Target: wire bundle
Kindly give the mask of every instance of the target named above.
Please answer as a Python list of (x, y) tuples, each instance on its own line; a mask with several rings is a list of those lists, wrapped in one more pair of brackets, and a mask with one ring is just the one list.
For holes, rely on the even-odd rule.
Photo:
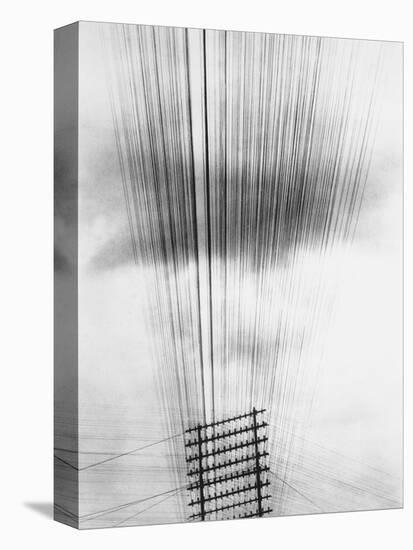
[[(351, 240), (361, 207), (377, 117), (377, 85), (383, 58), (379, 43), (308, 37), (121, 25), (108, 26), (104, 38), (107, 55), (112, 110), (134, 256), (137, 266), (147, 274), (147, 302), (143, 308), (151, 341), (160, 399), (159, 406), (171, 435), (190, 426), (245, 412), (254, 406), (266, 408), (271, 421), (278, 426), (278, 436), (270, 437), (270, 452), (277, 476), (284, 480), (297, 439), (292, 436), (303, 428), (308, 416), (331, 295), (332, 253)], [(184, 471), (184, 449), (181, 442), (172, 438), (172, 454), (180, 472)], [(177, 474), (177, 487), (183, 484), (182, 472)]]

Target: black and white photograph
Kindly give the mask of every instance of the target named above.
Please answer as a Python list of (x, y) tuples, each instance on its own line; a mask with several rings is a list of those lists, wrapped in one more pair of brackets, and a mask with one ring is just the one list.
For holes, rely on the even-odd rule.
[[(80, 22), (55, 31), (56, 146), (55, 153), (55, 303), (57, 324), (55, 354), (55, 519), (83, 529), (147, 524), (395, 508), (402, 507), (402, 43), (153, 26)], [(67, 83), (71, 70), (76, 83), (71, 114)], [(74, 380), (67, 378), (74, 366)]]
[(53, 550), (130, 548), (180, 550), (262, 549), (293, 550), (409, 550), (412, 543), (409, 367), (411, 360), (412, 215), (410, 194), (412, 49), (409, 9), (403, 0), (385, 3), (368, 0), (329, 1), (211, 0), (205, 4), (188, 0), (75, 0), (63, 2), (17, 0), (5, 8), (1, 39), (2, 71), (3, 198), (0, 217), (2, 241), (2, 429), (2, 547), (12, 550), (35, 547)]

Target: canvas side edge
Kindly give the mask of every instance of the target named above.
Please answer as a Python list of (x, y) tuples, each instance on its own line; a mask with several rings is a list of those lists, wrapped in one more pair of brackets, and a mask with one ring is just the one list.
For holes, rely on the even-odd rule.
[(78, 528), (79, 524), (78, 414), (78, 96), (79, 68), (79, 24), (75, 23), (54, 31), (54, 520)]

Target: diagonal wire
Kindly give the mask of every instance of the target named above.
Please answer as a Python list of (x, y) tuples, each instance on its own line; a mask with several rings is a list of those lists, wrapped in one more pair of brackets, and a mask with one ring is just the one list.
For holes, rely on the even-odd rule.
[(287, 486), (298, 494), (303, 498), (309, 502), (314, 506), (320, 510), (321, 512), (325, 512), (320, 506), (307, 496), (289, 483), (280, 477), (275, 474), (271, 469), (270, 473), (274, 475), (277, 479)]
[(85, 521), (96, 519), (96, 518), (134, 505), (165, 495), (170, 495), (170, 493), (174, 493), (187, 487), (187, 485), (183, 485), (183, 486), (176, 488), (154, 495), (127, 503), (118, 506), (84, 515), (79, 518), (80, 520)]
[(146, 445), (138, 448), (133, 449), (129, 451), (119, 454), (89, 465), (79, 468), (58, 456), (54, 455), (56, 459), (74, 469), (77, 471), (83, 471), (114, 460), (122, 457), (130, 455), (137, 452), (159, 444), (164, 442), (178, 437), (184, 433), (179, 433), (161, 440)]
[(180, 491), (186, 487), (187, 486), (185, 486), (175, 490), (172, 494), (169, 495), (157, 502), (151, 505), (144, 509), (139, 511), (115, 524), (114, 527), (117, 527), (138, 516), (142, 514), (152, 508), (162, 503), (170, 498), (174, 496)]

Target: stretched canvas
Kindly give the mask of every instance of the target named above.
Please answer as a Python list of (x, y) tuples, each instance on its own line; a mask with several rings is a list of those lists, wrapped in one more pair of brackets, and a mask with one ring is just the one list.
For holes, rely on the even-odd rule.
[(402, 507), (402, 43), (392, 42), (124, 24), (80, 22), (55, 30), (55, 519), (79, 529), (396, 508)]

